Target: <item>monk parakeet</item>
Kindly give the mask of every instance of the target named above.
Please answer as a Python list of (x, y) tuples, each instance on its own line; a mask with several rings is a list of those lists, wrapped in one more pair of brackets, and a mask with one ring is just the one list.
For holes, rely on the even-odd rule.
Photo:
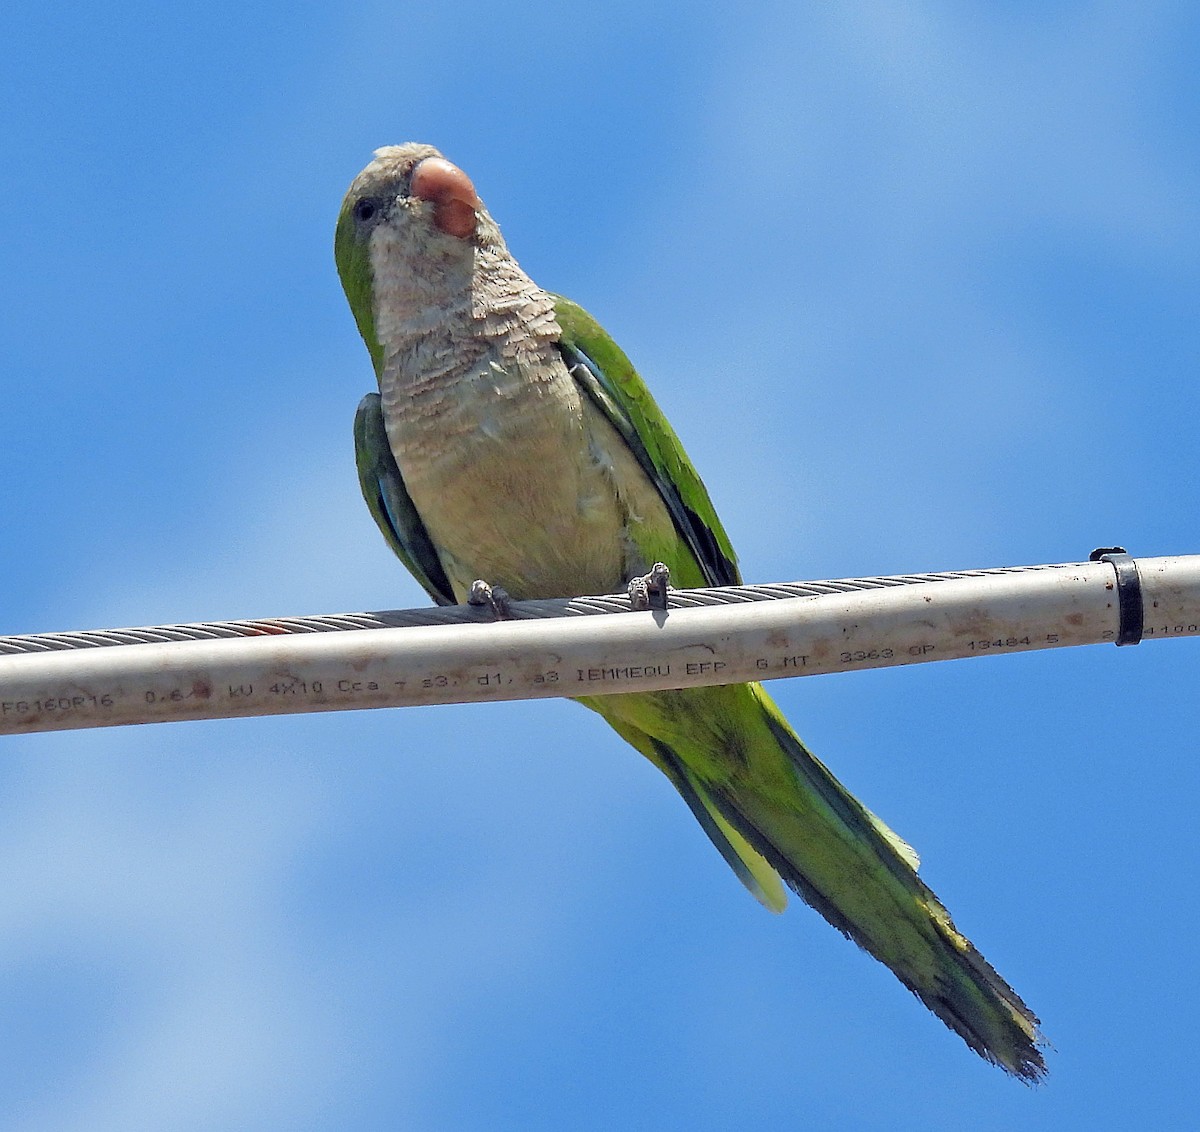
[[(698, 473), (631, 362), (585, 309), (536, 285), (519, 266), (466, 174), (427, 144), (382, 147), (349, 187), (336, 224), (335, 255), (342, 284), (374, 365), (379, 389), (362, 400), (355, 421), (356, 458), (363, 495), (386, 540), (436, 603), (466, 601), (479, 578), (521, 600), (615, 592), (661, 561), (678, 587), (739, 584), (735, 554)], [(952, 922), (945, 908), (918, 876), (914, 851), (851, 795), (806, 748), (760, 685), (743, 685), (594, 697), (580, 700), (666, 775), (739, 879), (767, 908), (782, 910), (787, 885), (846, 936), (888, 966), (920, 1000), (983, 1057), (1030, 1081), (1045, 1073), (1037, 1019)]]

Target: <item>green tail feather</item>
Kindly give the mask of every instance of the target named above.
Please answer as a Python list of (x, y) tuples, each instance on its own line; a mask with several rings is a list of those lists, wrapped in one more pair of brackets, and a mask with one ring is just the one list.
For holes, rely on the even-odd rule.
[(725, 859), (753, 894), (774, 911), (784, 906), (780, 878), (835, 927), (889, 967), (920, 1000), (983, 1057), (1029, 1082), (1045, 1073), (1037, 1018), (965, 937), (958, 932), (945, 908), (916, 874), (913, 850), (859, 803), (804, 746), (764, 690), (758, 684), (582, 699), (670, 778)]
[[(765, 907), (774, 912), (782, 912), (786, 908), (787, 898), (779, 874), (745, 839), (726, 819), (701, 783), (697, 781), (671, 749), (645, 733), (624, 725), (620, 720), (608, 719), (609, 724), (628, 742), (659, 767), (675, 786), (710, 839), (744, 885)], [(599, 701), (578, 701), (599, 711)]]

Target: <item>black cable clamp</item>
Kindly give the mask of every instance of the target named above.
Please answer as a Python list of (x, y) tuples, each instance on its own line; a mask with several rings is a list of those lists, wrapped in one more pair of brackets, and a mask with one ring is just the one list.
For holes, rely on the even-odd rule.
[(1135, 559), (1122, 547), (1099, 547), (1091, 552), (1088, 560), (1110, 563), (1115, 569), (1119, 616), (1119, 626), (1115, 645), (1120, 646), (1137, 644), (1142, 640), (1144, 625), (1144, 606), (1141, 580)]

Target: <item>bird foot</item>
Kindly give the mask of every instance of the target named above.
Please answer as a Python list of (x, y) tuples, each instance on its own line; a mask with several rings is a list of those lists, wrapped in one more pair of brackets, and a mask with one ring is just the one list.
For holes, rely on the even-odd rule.
[(481, 606), (489, 608), (496, 620), (507, 620), (512, 618), (511, 599), (507, 592), (503, 588), (498, 586), (494, 587), (484, 580), (478, 579), (473, 582), (466, 602), (473, 606)]
[(669, 568), (661, 562), (656, 562), (647, 574), (633, 579), (628, 583), (628, 595), (633, 610), (648, 610), (652, 608), (666, 609), (670, 574)]

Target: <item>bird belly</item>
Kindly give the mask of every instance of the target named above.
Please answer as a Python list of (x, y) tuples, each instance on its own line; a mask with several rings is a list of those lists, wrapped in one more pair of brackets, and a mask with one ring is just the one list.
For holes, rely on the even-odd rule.
[(457, 598), (464, 600), (474, 579), (480, 578), (520, 599), (612, 592), (620, 588), (636, 562), (627, 537), (627, 516), (617, 491), (608, 454), (592, 442), (577, 391), (563, 369), (562, 381), (508, 386), (479, 379), (464, 389), (462, 380), (430, 397), (414, 398), (409, 390), (384, 389), (384, 414), (393, 451), (411, 497), (438, 552)]

